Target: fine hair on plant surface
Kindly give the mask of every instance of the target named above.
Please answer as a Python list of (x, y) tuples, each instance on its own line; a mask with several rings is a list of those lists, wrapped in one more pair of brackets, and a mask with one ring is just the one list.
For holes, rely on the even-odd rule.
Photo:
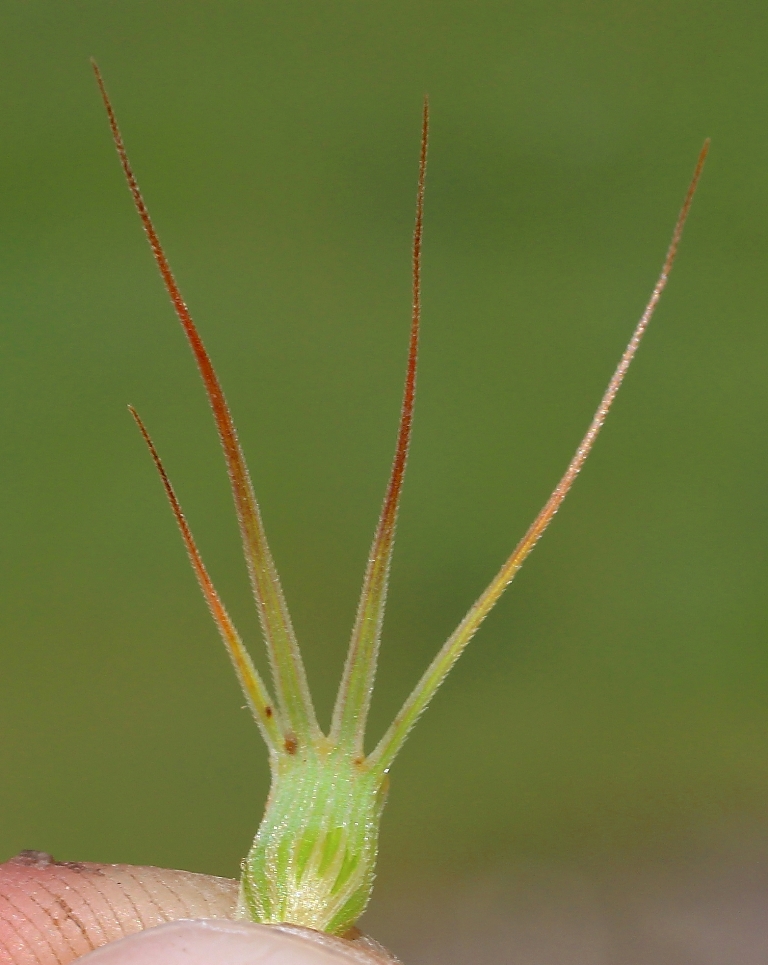
[(156, 262), (199, 369), (213, 413), (227, 467), (250, 581), (268, 654), (274, 696), (255, 667), (206, 570), (177, 497), (147, 429), (134, 408), (130, 409), (157, 467), (196, 576), (231, 659), (251, 711), (267, 746), (272, 779), (264, 816), (242, 870), (238, 916), (264, 923), (286, 922), (343, 935), (363, 913), (372, 889), (380, 818), (387, 791), (389, 769), (414, 724), (555, 515), (588, 456), (665, 288), (709, 147), (708, 140), (702, 148), (657, 283), (586, 432), (562, 478), (519, 543), (435, 657), (374, 749), (366, 755), (364, 741), (377, 661), (401, 490), (407, 461), (415, 398), (420, 319), (421, 256), (429, 116), (426, 98), (423, 107), (413, 250), (413, 297), (407, 368), (394, 460), (371, 550), (329, 734), (322, 733), (317, 721), (301, 656), (234, 424), (215, 370), (177, 285), (134, 176), (99, 68), (93, 65), (122, 167)]

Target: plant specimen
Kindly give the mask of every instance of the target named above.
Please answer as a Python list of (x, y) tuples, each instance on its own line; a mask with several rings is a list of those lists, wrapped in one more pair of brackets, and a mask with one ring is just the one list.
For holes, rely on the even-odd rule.
[(272, 781), (263, 819), (242, 869), (238, 915), (262, 923), (288, 922), (339, 935), (353, 926), (367, 904), (372, 887), (380, 818), (387, 791), (389, 769), (412, 727), (484, 619), (550, 523), (587, 458), (666, 285), (709, 146), (703, 146), (658, 281), (584, 437), (560, 482), (522, 539), (434, 659), (375, 748), (366, 754), (364, 737), (374, 681), (400, 497), (408, 452), (414, 405), (419, 337), (421, 254), (428, 129), (428, 103), (424, 102), (413, 249), (413, 302), (406, 379), (394, 460), (364, 579), (359, 605), (329, 733), (325, 735), (318, 725), (296, 639), (231, 414), (214, 368), (179, 290), (134, 177), (101, 74), (93, 65), (122, 167), (157, 264), (202, 376), (224, 453), (252, 588), (269, 658), (275, 697), (257, 672), (207, 572), (166, 471), (139, 415), (131, 409), (160, 475), (197, 578), (230, 657), (251, 710), (268, 749)]

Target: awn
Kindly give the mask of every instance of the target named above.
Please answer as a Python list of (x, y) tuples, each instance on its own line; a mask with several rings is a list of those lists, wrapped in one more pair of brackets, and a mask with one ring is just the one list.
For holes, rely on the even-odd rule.
[(263, 923), (291, 923), (338, 935), (346, 933), (364, 911), (372, 889), (380, 818), (386, 797), (389, 769), (415, 722), (553, 518), (587, 458), (666, 285), (708, 149), (708, 141), (702, 149), (658, 281), (584, 437), (563, 476), (523, 538), (433, 660), (376, 747), (366, 755), (364, 737), (374, 681), (400, 497), (408, 452), (415, 396), (420, 317), (421, 250), (428, 133), (428, 103), (424, 102), (413, 247), (413, 302), (406, 379), (393, 467), (369, 557), (353, 632), (328, 735), (318, 725), (297, 643), (233, 420), (212, 363), (179, 290), (134, 176), (100, 72), (93, 64), (123, 170), (162, 278), (197, 362), (212, 409), (226, 461), (247, 567), (270, 663), (274, 696), (255, 668), (207, 572), (166, 471), (139, 415), (130, 408), (159, 472), (197, 578), (230, 657), (251, 710), (268, 749), (272, 783), (262, 822), (242, 869), (237, 916)]

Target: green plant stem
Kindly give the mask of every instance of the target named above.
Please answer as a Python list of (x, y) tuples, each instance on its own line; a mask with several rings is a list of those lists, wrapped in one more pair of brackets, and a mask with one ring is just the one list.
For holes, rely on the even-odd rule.
[(516, 574), (554, 517), (580, 471), (598, 435), (666, 286), (709, 147), (707, 139), (700, 153), (684, 202), (677, 220), (662, 269), (651, 296), (603, 396), (588, 429), (566, 471), (545, 505), (513, 552), (435, 657), (370, 757), (371, 766), (383, 773), (389, 768), (411, 729), (485, 618)]
[(196, 360), (211, 406), (224, 453), (249, 575), (268, 652), (279, 704), (287, 728), (304, 740), (320, 734), (300, 654), (280, 582), (267, 541), (259, 508), (228, 406), (211, 361), (176, 282), (132, 170), (112, 106), (98, 66), (91, 62), (107, 113), (116, 149), (138, 213), (165, 286)]
[(278, 712), (266, 686), (258, 673), (207, 572), (172, 485), (146, 427), (134, 408), (128, 407), (148, 447), (162, 481), (199, 584), (235, 669), (239, 682), (269, 750), (273, 756), (282, 746), (284, 739)]
[(330, 736), (333, 743), (349, 745), (354, 756), (363, 753), (364, 738), (377, 664), (400, 498), (409, 448), (415, 398), (421, 306), (421, 258), (429, 118), (428, 101), (425, 97), (423, 108), (421, 144), (412, 258), (412, 315), (406, 378), (395, 455), (381, 514), (370, 552), (354, 626), (332, 720)]

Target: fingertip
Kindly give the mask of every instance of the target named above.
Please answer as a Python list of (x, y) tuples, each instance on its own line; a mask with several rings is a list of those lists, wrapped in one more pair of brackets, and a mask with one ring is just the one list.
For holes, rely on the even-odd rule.
[(174, 922), (151, 928), (100, 948), (81, 959), (84, 965), (380, 965), (381, 959), (366, 948), (321, 934), (244, 922), (200, 919)]

